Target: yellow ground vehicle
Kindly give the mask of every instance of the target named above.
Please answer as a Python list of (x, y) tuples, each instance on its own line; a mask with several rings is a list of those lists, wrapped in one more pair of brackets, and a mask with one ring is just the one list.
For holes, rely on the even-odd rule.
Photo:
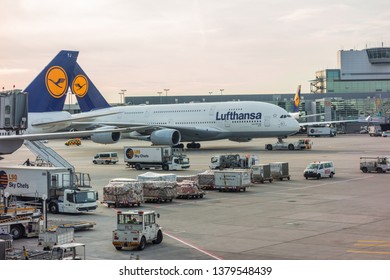
[(81, 145), (81, 140), (78, 138), (74, 138), (76, 139), (70, 139), (65, 142), (66, 147), (67, 146), (76, 145), (78, 146)]

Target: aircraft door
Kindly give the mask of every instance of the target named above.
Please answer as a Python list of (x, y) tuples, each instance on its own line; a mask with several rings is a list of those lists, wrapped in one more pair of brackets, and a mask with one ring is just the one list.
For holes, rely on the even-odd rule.
[(271, 117), (269, 116), (265, 116), (264, 122), (264, 126), (266, 127), (270, 127), (271, 123)]
[(215, 107), (214, 105), (210, 107), (209, 115), (212, 116), (216, 115), (215, 114), (216, 106)]

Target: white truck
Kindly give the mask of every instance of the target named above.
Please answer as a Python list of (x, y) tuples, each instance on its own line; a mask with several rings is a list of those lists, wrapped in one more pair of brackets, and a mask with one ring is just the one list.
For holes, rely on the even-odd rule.
[(144, 250), (148, 242), (152, 242), (154, 244), (158, 244), (162, 242), (163, 238), (162, 228), (156, 222), (156, 218), (159, 218), (159, 214), (155, 213), (155, 211), (149, 210), (145, 210), (141, 211), (130, 211), (124, 212), (118, 211), (116, 219), (117, 221), (117, 228), (113, 231), (112, 238), (112, 242), (114, 246), (117, 250), (121, 250), (123, 248), (132, 248), (136, 247), (140, 250)]
[(97, 192), (90, 189), (89, 182), (89, 174), (79, 173), (75, 173), (71, 170), (66, 168), (50, 167), (12, 166), (10, 167), (0, 167), (0, 188), (3, 188), (5, 193), (16, 200), (23, 201), (32, 201), (41, 203), (46, 202), (48, 206), (48, 210), (52, 213), (78, 213), (94, 211), (97, 207)]
[(250, 168), (254, 165), (259, 164), (259, 159), (257, 155), (250, 155), (242, 156), (238, 154), (223, 154), (219, 155), (211, 156), (211, 160), (210, 169), (219, 169), (221, 170), (227, 168), (233, 168), (245, 169)]
[(337, 133), (336, 129), (329, 127), (318, 127), (312, 126), (314, 127), (308, 127), (307, 130), (307, 136), (310, 137), (315, 137), (326, 136), (333, 137), (337, 135)]
[(298, 141), (290, 142), (286, 142), (281, 139), (276, 143), (274, 144), (265, 144), (265, 148), (268, 150), (298, 150), (311, 149), (312, 147), (312, 143), (310, 139), (299, 139)]
[(167, 170), (182, 170), (190, 168), (189, 158), (184, 154), (183, 155), (182, 149), (170, 147), (171, 146), (157, 146), (139, 147), (125, 146), (124, 149), (124, 160), (128, 167), (136, 168), (134, 169), (139, 170), (146, 168), (148, 169), (151, 168)]
[(388, 171), (390, 171), (390, 157), (383, 156), (380, 156), (376, 157), (360, 157), (360, 170), (364, 173), (371, 172), (384, 173)]
[(378, 136), (382, 136), (382, 130), (380, 126), (378, 125), (372, 125), (368, 126), (368, 132), (369, 136), (374, 137)]

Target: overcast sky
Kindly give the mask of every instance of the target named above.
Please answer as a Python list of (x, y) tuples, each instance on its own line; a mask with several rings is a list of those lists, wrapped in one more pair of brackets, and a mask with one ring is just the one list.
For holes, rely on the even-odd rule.
[(314, 79), (316, 70), (337, 67), (337, 51), (341, 49), (363, 49), (367, 47), (390, 46), (390, 0), (361, 1), (357, 0), (344, 1), (328, 0), (275, 0), (271, 1), (255, 0), (46, 0), (0, 0), (1, 17), (0, 24), (0, 87), (24, 89), (61, 49), (80, 50), (78, 62), (97, 87), (110, 102), (119, 102), (120, 89), (127, 89), (126, 95), (154, 95), (166, 88), (170, 88), (169, 95), (220, 93), (219, 89), (224, 88), (224, 94), (235, 93), (292, 93), (300, 83), (304, 92), (310, 92), (309, 80)]

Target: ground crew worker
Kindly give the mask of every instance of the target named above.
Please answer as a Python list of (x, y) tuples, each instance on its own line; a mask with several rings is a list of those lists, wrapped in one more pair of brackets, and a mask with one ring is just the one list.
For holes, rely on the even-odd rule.
[(23, 248), (23, 253), (25, 260), (28, 260), (29, 259), (28, 252), (28, 251), (25, 247), (24, 245)]

